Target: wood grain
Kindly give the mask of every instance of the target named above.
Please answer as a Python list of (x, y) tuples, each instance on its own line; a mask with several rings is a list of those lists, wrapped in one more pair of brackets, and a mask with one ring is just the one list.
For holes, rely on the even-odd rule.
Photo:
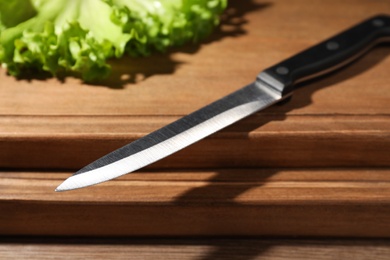
[[(232, 1), (220, 29), (204, 43), (199, 46), (186, 46), (172, 50), (166, 54), (157, 54), (145, 59), (123, 59), (112, 61), (113, 75), (107, 81), (92, 85), (83, 84), (80, 80), (69, 77), (62, 81), (55, 79), (24, 78), (17, 80), (0, 70), (0, 168), (77, 169), (107, 153), (211, 102), (251, 82), (261, 70), (322, 40), (374, 14), (390, 12), (389, 1), (319, 1)], [(328, 77), (307, 84), (296, 92), (291, 102), (283, 106), (276, 106), (255, 115), (151, 167), (155, 168), (288, 167), (390, 167), (390, 108), (388, 104), (390, 97), (388, 69), (390, 65), (389, 47), (385, 45), (377, 48), (349, 67)]]
[[(161, 161), (149, 166), (149, 168), (188, 168), (253, 167), (335, 167), (347, 166), (374, 167), (390, 166), (390, 121), (388, 115), (355, 115), (319, 116), (313, 115), (289, 116), (287, 120), (274, 115), (262, 113), (252, 116)], [(178, 118), (174, 116), (154, 117), (143, 118), (118, 116), (104, 117), (54, 117), (31, 116), (27, 117), (0, 117), (0, 123), (4, 129), (1, 142), (0, 163), (1, 167), (16, 168), (78, 169), (109, 152), (141, 137), (154, 130)], [(127, 131), (136, 128), (137, 132)]]
[(306, 236), (381, 237), (390, 237), (390, 169), (303, 169), (299, 170), (285, 169), (262, 169), (235, 170), (227, 169), (216, 171), (163, 171), (135, 173), (91, 188), (62, 193), (53, 193), (54, 188), (70, 173), (32, 172), (2, 172), (0, 180), (0, 212), (6, 212), (0, 216), (0, 233), (8, 235), (36, 235), (99, 236), (103, 235), (120, 236), (211, 236), (233, 235)]
[(30, 238), (0, 238), (0, 255), (6, 259), (84, 259), (151, 259), (155, 260), (162, 259), (177, 259), (184, 260), (188, 259), (217, 260), (234, 260), (238, 259), (242, 260), (263, 259), (271, 260), (288, 259), (295, 260), (310, 259), (327, 260), (334, 259), (345, 259), (368, 260), (372, 259), (385, 260), (390, 257), (390, 244), (388, 240), (376, 239), (372, 240), (362, 239), (358, 240), (344, 239), (333, 240), (327, 239), (304, 239), (300, 240), (286, 239), (220, 239), (164, 239), (98, 238), (100, 239), (71, 238), (34, 237)]
[(235, 235), (370, 237), (390, 237), (390, 112), (389, 43), (379, 46), (350, 66), (324, 78), (309, 82), (296, 91), (291, 102), (256, 114), (140, 172), (90, 188), (66, 193), (54, 193), (54, 188), (75, 170), (104, 154), (142, 136), (251, 82), (261, 70), (377, 13), (390, 13), (390, 3), (386, 0), (332, 0), (254, 1), (232, 1), (219, 30), (201, 45), (176, 48), (167, 53), (136, 60), (128, 58), (112, 61), (113, 73), (108, 80), (90, 86), (71, 76), (63, 80), (33, 76), (17, 79), (7, 75), (3, 68), (0, 72), (0, 218), (0, 235), (110, 236), (212, 236)]

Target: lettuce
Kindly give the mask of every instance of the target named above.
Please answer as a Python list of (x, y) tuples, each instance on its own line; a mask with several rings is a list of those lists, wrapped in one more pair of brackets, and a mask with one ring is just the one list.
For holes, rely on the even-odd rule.
[(86, 81), (92, 81), (108, 77), (111, 68), (106, 61), (111, 58), (119, 58), (124, 55), (139, 56), (146, 56), (156, 51), (162, 52), (172, 46), (178, 46), (188, 42), (197, 42), (211, 33), (219, 21), (219, 16), (227, 6), (227, 0), (11, 0), (0, 0), (0, 61), (11, 75), (18, 76), (27, 71), (46, 71), (54, 76), (71, 73), (77, 75)]

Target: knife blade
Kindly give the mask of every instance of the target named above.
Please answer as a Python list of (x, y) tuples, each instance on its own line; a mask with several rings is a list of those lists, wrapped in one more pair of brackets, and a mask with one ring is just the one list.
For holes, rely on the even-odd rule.
[(291, 96), (296, 86), (299, 82), (331, 72), (344, 66), (362, 55), (379, 42), (388, 40), (390, 36), (390, 15), (377, 15), (362, 22), (267, 69), (258, 74), (255, 81), (240, 89), (166, 126), (112, 152), (84, 167), (68, 178), (54, 190), (57, 191), (66, 191), (86, 187), (107, 181), (137, 170), (174, 153), (228, 126), (252, 114), (262, 110)]

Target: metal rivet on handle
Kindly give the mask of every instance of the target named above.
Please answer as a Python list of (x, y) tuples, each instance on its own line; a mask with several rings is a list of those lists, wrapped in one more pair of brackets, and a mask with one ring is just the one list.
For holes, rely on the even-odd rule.
[(337, 50), (339, 48), (339, 44), (338, 43), (334, 41), (331, 41), (326, 44), (326, 48), (329, 50)]
[(276, 68), (276, 72), (281, 75), (285, 75), (289, 73), (289, 69), (287, 67), (281, 66)]
[(377, 27), (381, 27), (385, 25), (383, 24), (385, 24), (383, 20), (380, 19), (376, 19), (372, 21), (372, 24)]

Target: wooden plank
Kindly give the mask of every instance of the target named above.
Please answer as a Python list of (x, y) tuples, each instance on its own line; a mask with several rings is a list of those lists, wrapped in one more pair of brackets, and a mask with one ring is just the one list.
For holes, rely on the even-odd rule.
[(242, 238), (238, 239), (195, 239), (172, 239), (106, 238), (58, 238), (46, 237), (18, 238), (0, 238), (0, 255), (5, 259), (51, 259), (55, 258), (62, 259), (140, 259), (146, 260), (151, 259), (155, 260), (162, 259), (179, 259), (183, 260), (196, 259), (210, 260), (221, 259), (240, 259), (244, 260), (255, 259), (277, 260), (282, 259), (316, 259), (320, 260), (339, 259), (347, 259), (366, 260), (373, 259), (384, 260), (390, 257), (390, 241), (381, 239), (345, 239), (341, 240), (317, 239), (249, 239)]
[(0, 219), (0, 234), (5, 235), (125, 236), (211, 236), (236, 235), (255, 236), (259, 235), (276, 236), (390, 237), (390, 168), (375, 169), (266, 169), (191, 171), (161, 171), (136, 173), (102, 184), (90, 188), (55, 194), (54, 189), (69, 173), (47, 172), (2, 172), (0, 176)]
[[(259, 1), (230, 1), (231, 6), (220, 29), (202, 45), (177, 48), (166, 54), (157, 54), (149, 58), (133, 60), (126, 58), (113, 62), (114, 73), (107, 81), (94, 85), (87, 85), (74, 78), (66, 78), (64, 82), (54, 79), (15, 79), (0, 71), (0, 167), (17, 168), (75, 169), (81, 167), (109, 151), (146, 134), (252, 81), (259, 71), (359, 21), (377, 13), (390, 13), (390, 6), (387, 0), (370, 1), (358, 0), (309, 1), (305, 0), (290, 1), (274, 0), (266, 3)], [(156, 168), (287, 167), (337, 167), (341, 166), (380, 167), (390, 167), (390, 145), (389, 108), (390, 90), (388, 71), (390, 60), (388, 45), (377, 48), (348, 68), (321, 80), (312, 82), (296, 92), (291, 102), (283, 106), (273, 107), (205, 140), (152, 167)]]
[[(274, 115), (264, 113), (255, 115), (161, 161), (150, 166), (150, 168), (209, 168), (232, 167), (337, 167), (344, 166), (357, 167), (390, 166), (390, 115), (361, 115), (357, 116), (341, 115), (316, 116), (316, 115), (289, 116), (285, 118), (278, 118)], [(0, 145), (0, 167), (62, 169), (77, 169), (113, 150), (139, 138), (156, 129), (178, 118), (174, 116), (140, 118), (119, 116), (105, 117), (50, 117), (38, 116), (14, 117), (0, 117), (0, 123), (3, 127)]]
[[(299, 0), (293, 1), (273, 0), (266, 3), (262, 1), (232, 1), (221, 28), (202, 45), (179, 48), (147, 58), (134, 60), (127, 58), (112, 62), (114, 73), (107, 81), (94, 85), (87, 85), (74, 78), (66, 78), (64, 82), (54, 79), (15, 79), (0, 70), (0, 169), (0, 235), (49, 235), (184, 236), (249, 235), (290, 236), (389, 237), (390, 168), (390, 90), (388, 70), (390, 61), (388, 45), (380, 46), (344, 70), (307, 84), (295, 92), (292, 102), (256, 114), (141, 172), (90, 188), (66, 193), (53, 193), (54, 188), (72, 172), (57, 172), (52, 169), (75, 169), (120, 146), (144, 135), (252, 81), (259, 71), (376, 13), (390, 13), (390, 6), (387, 0), (368, 1), (360, 0)], [(30, 168), (41, 169), (34, 172)]]

